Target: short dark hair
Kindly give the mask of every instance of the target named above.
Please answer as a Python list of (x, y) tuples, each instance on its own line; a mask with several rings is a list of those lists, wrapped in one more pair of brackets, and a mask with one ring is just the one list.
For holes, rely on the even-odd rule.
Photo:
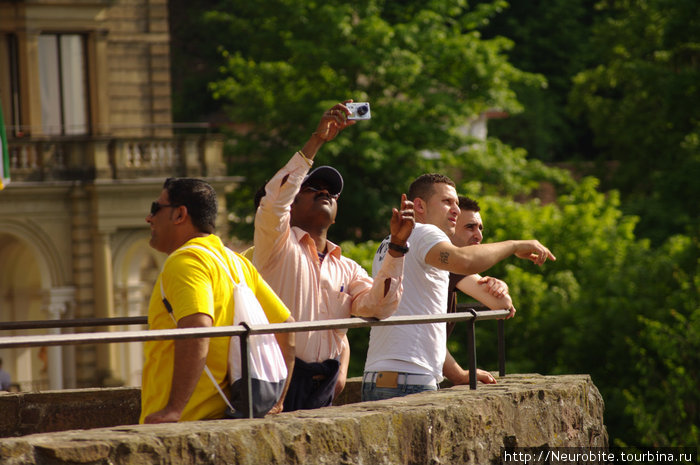
[(480, 207), (477, 201), (465, 196), (458, 196), (460, 210), (479, 212), (481, 208)]
[(445, 175), (434, 173), (427, 173), (420, 176), (410, 184), (408, 195), (408, 200), (412, 201), (419, 197), (426, 201), (431, 197), (434, 192), (434, 185), (436, 184), (443, 183), (456, 188), (455, 182)]
[(215, 225), (218, 209), (218, 205), (216, 193), (212, 186), (206, 182), (200, 179), (190, 178), (168, 178), (162, 187), (167, 191), (169, 202), (174, 205), (185, 206), (194, 226), (201, 232), (213, 233), (215, 229)]

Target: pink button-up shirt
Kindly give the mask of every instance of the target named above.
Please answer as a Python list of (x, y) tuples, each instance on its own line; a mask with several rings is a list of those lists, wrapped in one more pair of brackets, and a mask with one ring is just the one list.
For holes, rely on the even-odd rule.
[[(382, 318), (388, 317), (396, 310), (402, 294), (403, 257), (395, 258), (388, 255), (374, 281), (361, 266), (352, 260), (342, 256), (340, 247), (328, 241), (326, 258), (320, 262), (314, 241), (307, 232), (297, 227), (290, 227), (290, 207), (309, 169), (307, 162), (297, 153), (267, 184), (266, 191), (256, 214), (253, 263), (264, 278), (289, 309), (295, 321), (312, 321), (345, 318), (351, 315)], [(345, 330), (327, 330), (296, 333), (296, 356), (307, 362), (316, 362), (337, 357), (341, 351), (341, 345)]]

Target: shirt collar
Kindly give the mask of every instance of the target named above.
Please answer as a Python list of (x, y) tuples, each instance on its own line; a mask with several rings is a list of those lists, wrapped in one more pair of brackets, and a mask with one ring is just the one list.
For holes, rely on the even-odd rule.
[[(308, 233), (304, 230), (296, 226), (291, 228), (292, 232), (295, 236), (298, 242), (302, 243), (305, 239), (303, 238), (308, 237), (308, 241), (313, 244), (313, 241)], [(332, 242), (327, 239), (327, 248), (328, 250), (327, 255), (332, 255), (336, 257), (336, 258), (340, 258), (342, 252), (341, 247)]]

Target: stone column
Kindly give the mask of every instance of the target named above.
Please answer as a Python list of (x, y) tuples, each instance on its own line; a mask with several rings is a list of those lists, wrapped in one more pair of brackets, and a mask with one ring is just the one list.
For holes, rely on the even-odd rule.
[(197, 137), (193, 136), (186, 136), (181, 139), (182, 154), (181, 152), (183, 166), (184, 166), (186, 176), (195, 177), (202, 176), (202, 162), (200, 158), (199, 141)]
[[(114, 307), (113, 272), (111, 246), (111, 236), (108, 232), (102, 231), (95, 231), (93, 238), (94, 262), (93, 274), (94, 272), (94, 301), (95, 317), (100, 318), (109, 318), (114, 317)], [(114, 344), (98, 344), (96, 348), (97, 352), (97, 364), (98, 376), (104, 378), (112, 376), (111, 370), (116, 364), (116, 355), (113, 348)]]
[[(50, 288), (45, 294), (43, 309), (48, 315), (49, 319), (58, 320), (65, 314), (68, 307), (74, 300), (74, 289), (71, 287)], [(63, 350), (62, 346), (49, 346), (47, 349), (48, 363), (49, 390), (58, 390), (63, 389), (64, 385), (63, 374)], [(50, 328), (48, 334), (61, 334), (60, 328)]]
[[(127, 344), (127, 375), (125, 381), (128, 386), (141, 386), (141, 376), (143, 364), (143, 342), (131, 342)], [(127, 311), (127, 316), (132, 317), (141, 316), (147, 313), (143, 310), (144, 302), (144, 283), (130, 284), (127, 289), (126, 305)], [(132, 326), (128, 329), (137, 329)]]

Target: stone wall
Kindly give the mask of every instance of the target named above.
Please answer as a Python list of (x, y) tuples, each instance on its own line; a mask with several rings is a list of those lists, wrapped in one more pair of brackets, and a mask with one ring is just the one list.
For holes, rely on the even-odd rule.
[(50, 464), (54, 465), (233, 464), (473, 464), (498, 463), (502, 447), (606, 447), (608, 440), (603, 420), (604, 404), (599, 392), (587, 375), (546, 376), (534, 375), (510, 375), (499, 380), (499, 385), (480, 386), (475, 392), (464, 386), (383, 401), (351, 404), (309, 411), (292, 412), (255, 420), (225, 420), (159, 425), (137, 425), (30, 435), (0, 440), (0, 463), (7, 465)]
[(95, 388), (44, 392), (40, 393), (0, 393), (0, 437), (6, 437), (80, 429), (98, 428), (133, 424), (138, 423), (140, 408), (140, 388), (120, 388), (102, 389)]

